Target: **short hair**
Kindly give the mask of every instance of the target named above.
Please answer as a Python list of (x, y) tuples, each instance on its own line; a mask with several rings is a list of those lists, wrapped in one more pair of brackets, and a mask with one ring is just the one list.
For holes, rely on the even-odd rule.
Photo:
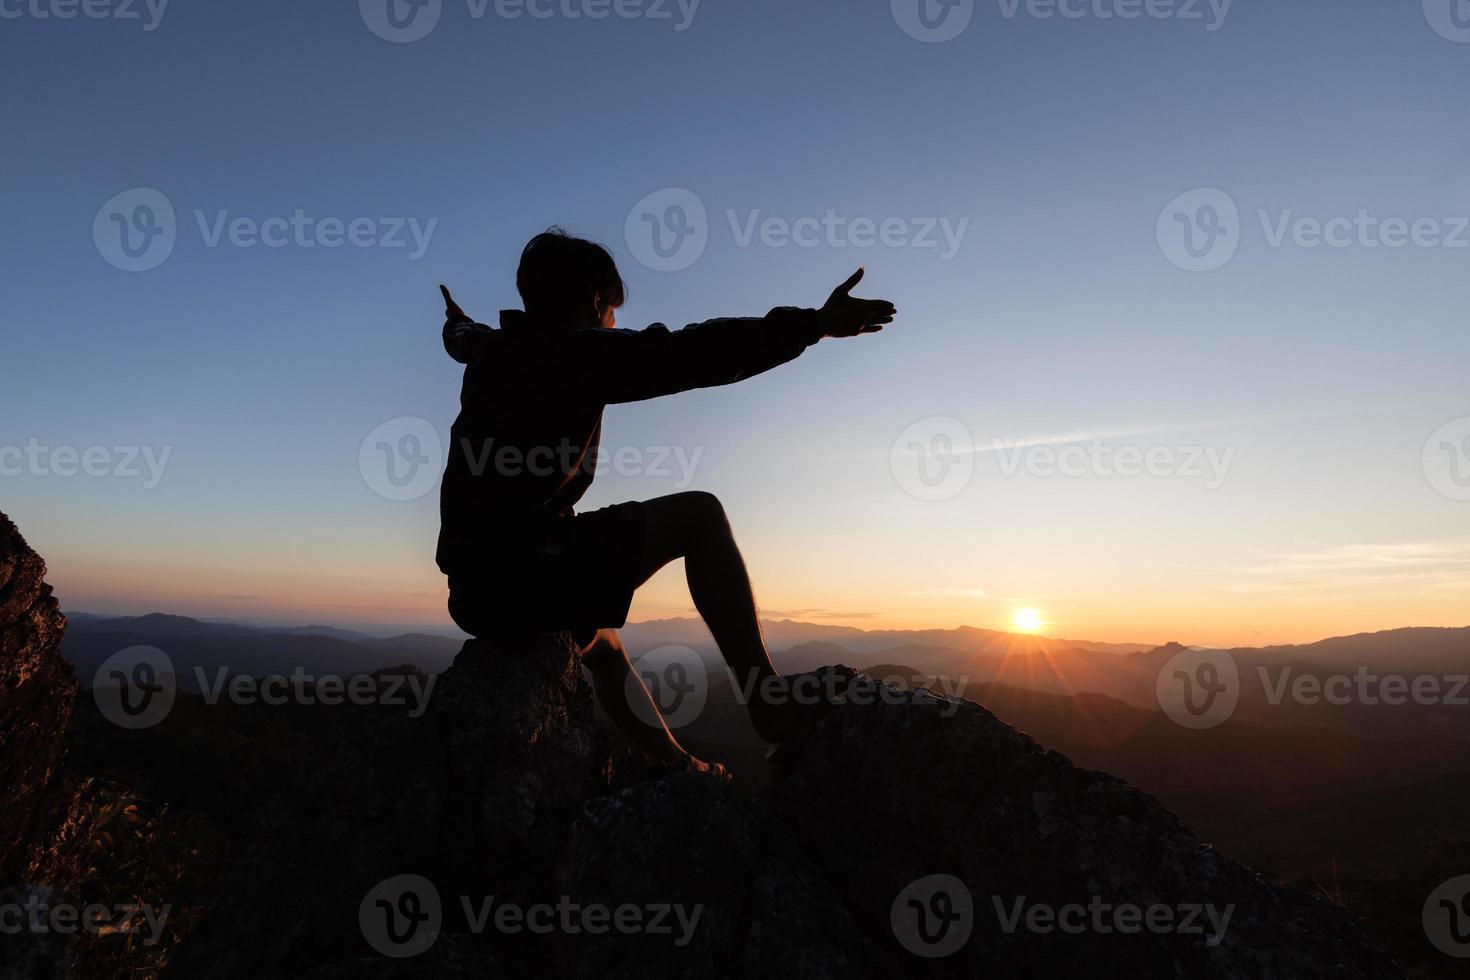
[(618, 308), (626, 301), (626, 286), (610, 253), (602, 246), (589, 240), (572, 236), (562, 227), (553, 227), (532, 238), (523, 250), (515, 283), (528, 313), (556, 315), (570, 311), (599, 294), (603, 304)]

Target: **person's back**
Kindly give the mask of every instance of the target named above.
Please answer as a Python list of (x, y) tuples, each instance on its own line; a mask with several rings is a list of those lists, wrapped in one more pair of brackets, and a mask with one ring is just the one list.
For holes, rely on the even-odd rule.
[[(659, 323), (642, 331), (616, 330), (616, 313), (626, 291), (613, 259), (602, 247), (555, 230), (533, 238), (523, 253), (516, 282), (527, 309), (503, 312), (498, 330), (469, 319), (446, 290), (445, 349), (466, 368), (442, 489), (438, 564), (449, 579), (451, 616), (471, 635), (571, 632), (578, 637), (604, 706), (615, 723), (650, 755), (690, 759), (661, 724), (654, 727), (630, 709), (623, 687), (633, 675), (615, 630), (625, 623), (633, 592), (666, 563), (683, 557), (693, 598), (730, 664), (761, 679), (777, 677), (765, 651), (749, 581), (718, 500), (706, 493), (691, 492), (579, 514), (574, 509), (595, 476), (604, 406), (742, 380), (793, 359), (824, 337), (848, 337), (880, 330), (896, 313), (891, 304), (848, 296), (862, 270), (835, 291), (821, 310), (780, 307), (761, 318), (713, 320), (672, 332)], [(757, 702), (749, 707), (758, 731), (773, 743), (789, 732), (799, 713), (796, 705)]]
[(437, 558), (440, 569), (450, 576), (499, 556), (512, 558), (546, 532), (549, 519), (577, 502), (590, 480), (603, 404), (562, 381), (549, 361), (549, 327), (533, 323), (517, 311), (505, 311), (500, 330), (488, 331), (472, 346), (458, 342), (452, 331), (481, 330), (467, 323), (446, 329), (446, 348), (465, 365), (460, 414), (451, 428), (451, 447), (441, 489), (441, 530)]

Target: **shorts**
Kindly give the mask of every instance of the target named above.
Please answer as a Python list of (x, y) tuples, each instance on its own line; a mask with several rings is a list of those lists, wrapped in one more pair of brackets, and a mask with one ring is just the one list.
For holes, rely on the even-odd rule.
[(551, 633), (572, 632), (584, 646), (599, 629), (624, 627), (638, 581), (644, 538), (644, 511), (641, 502), (629, 502), (586, 513), (554, 518), (543, 544), (526, 552), (486, 556), (486, 568), (449, 576), (449, 613), (460, 628), (476, 638), (520, 640)]

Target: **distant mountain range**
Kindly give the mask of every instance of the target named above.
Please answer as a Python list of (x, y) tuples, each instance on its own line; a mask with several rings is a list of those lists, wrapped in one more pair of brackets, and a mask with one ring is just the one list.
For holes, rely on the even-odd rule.
[(231, 674), (290, 675), (296, 668), (314, 676), (332, 675), (349, 676), (407, 664), (433, 674), (447, 668), (463, 643), (463, 639), (420, 633), (381, 638), (334, 627), (251, 627), (156, 613), (130, 617), (70, 616), (61, 654), (73, 664), (83, 685), (88, 687), (99, 666), (111, 655), (132, 646), (153, 646), (163, 651), (173, 662), (181, 690), (197, 691), (193, 669), (200, 668), (211, 674), (223, 667)]
[[(1240, 703), (1229, 722), (1272, 727), (1314, 727), (1371, 738), (1430, 736), (1470, 741), (1470, 681), (1457, 691), (1457, 680), (1470, 673), (1470, 628), (1411, 628), (1332, 638), (1309, 644), (1228, 650), (1240, 677)], [(1150, 713), (1158, 709), (1156, 686), (1161, 669), (1186, 648), (1176, 642), (1157, 646), (1058, 639), (966, 627), (947, 630), (871, 630), (778, 620), (762, 624), (774, 659), (782, 673), (801, 672), (837, 662), (859, 667), (893, 663), (940, 680), (947, 691), (983, 683), (1060, 695), (1101, 694)], [(85, 684), (106, 657), (131, 645), (159, 646), (184, 674), (197, 667), (263, 675), (301, 669), (312, 674), (351, 674), (408, 664), (430, 673), (446, 668), (463, 639), (421, 632), (382, 637), (332, 626), (261, 627), (153, 613), (129, 618), (73, 614), (63, 650)], [(1435, 678), (1441, 689), (1433, 703), (1370, 704), (1354, 696), (1347, 705), (1282, 696), (1282, 685), (1307, 678), (1354, 677), (1365, 673), (1372, 677)], [(712, 668), (723, 663), (709, 633), (697, 619), (667, 619), (627, 625), (622, 635), (634, 659), (672, 647), (692, 649)]]

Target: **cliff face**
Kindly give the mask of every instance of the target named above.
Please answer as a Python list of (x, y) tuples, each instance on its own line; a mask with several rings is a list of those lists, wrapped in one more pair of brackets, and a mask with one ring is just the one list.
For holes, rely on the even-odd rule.
[[(613, 764), (572, 646), (551, 636), (525, 649), (469, 642), (435, 686), (425, 713), (379, 707), (334, 709), (290, 767), (258, 789), (262, 801), (200, 920), (171, 954), (167, 976), (454, 977), (549, 975), (572, 977), (975, 977), (1393, 978), (1404, 972), (1333, 905), (1275, 887), (1199, 842), (1154, 800), (1112, 777), (1078, 769), (970, 702), (947, 702), (929, 696), (851, 697), (824, 717), (756, 799), (710, 777)], [(69, 887), (63, 880), (33, 880), (37, 803), (54, 783), (76, 681), (55, 652), (61, 624), (37, 560), (7, 523), (0, 544), (4, 717), (0, 792), (7, 884)], [(549, 930), (498, 911), (548, 908)], [(30, 955), (61, 956), (48, 945)]]
[[(678, 787), (655, 782), (591, 804), (575, 829), (564, 881), (567, 892), (608, 901), (711, 901), (706, 928), (686, 952), (664, 951), (671, 973), (694, 959), (698, 972), (719, 975), (1018, 977), (1384, 978), (1404, 975), (1336, 906), (1274, 886), (1200, 842), (1154, 799), (1108, 775), (1079, 769), (974, 704), (923, 697), (908, 700), (870, 695), (829, 713), (756, 806), (740, 805), (722, 786)], [(646, 939), (572, 936), (560, 953), (570, 976), (633, 976), (648, 968)]]
[(59, 774), (65, 755), (65, 734), (78, 687), (71, 666), (58, 653), (65, 624), (50, 586), (45, 583), (45, 564), (26, 543), (13, 523), (0, 513), (0, 883), (19, 879), (45, 858), (46, 834), (63, 791)]

